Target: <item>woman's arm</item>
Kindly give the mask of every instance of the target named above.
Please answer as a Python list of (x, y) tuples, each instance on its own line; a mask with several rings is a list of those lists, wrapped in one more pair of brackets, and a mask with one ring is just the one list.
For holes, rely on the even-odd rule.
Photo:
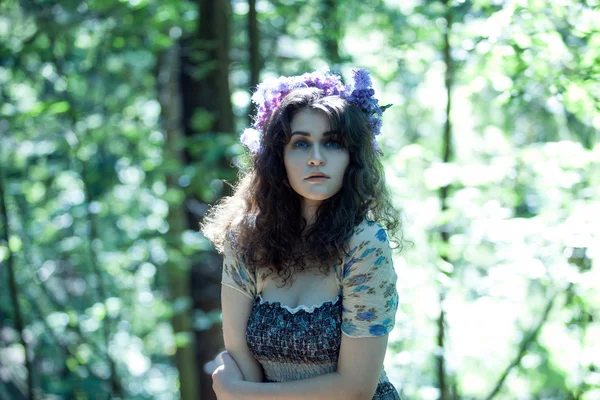
[(264, 375), (261, 365), (256, 360), (248, 348), (246, 340), (246, 332), (247, 324), (252, 305), (252, 299), (238, 290), (222, 284), (221, 300), (224, 342), (227, 351), (236, 362), (244, 377), (244, 380), (250, 382), (262, 382)]
[(302, 400), (307, 399), (322, 400), (348, 400), (359, 399), (358, 393), (351, 394), (349, 388), (345, 386), (345, 381), (341, 375), (336, 372), (334, 372), (307, 379), (277, 383), (261, 383), (241, 381), (234, 382), (231, 387), (231, 398), (242, 400)]
[(318, 400), (371, 400), (376, 390), (384, 359), (388, 340), (388, 335), (364, 338), (353, 338), (343, 334), (337, 368), (336, 372), (320, 375), (312, 378), (295, 381), (276, 383), (262, 383), (242, 381), (233, 381), (229, 387), (231, 398), (242, 400), (303, 400), (308, 398)]

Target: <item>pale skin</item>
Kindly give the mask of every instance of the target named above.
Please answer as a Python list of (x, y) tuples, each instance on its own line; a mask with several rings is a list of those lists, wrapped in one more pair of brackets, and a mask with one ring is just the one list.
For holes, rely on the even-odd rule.
[[(342, 334), (339, 356), (336, 371), (300, 381), (278, 382), (263, 382), (264, 374), (261, 365), (255, 360), (246, 343), (246, 328), (253, 302), (251, 297), (227, 286), (222, 286), (221, 298), (224, 339), (226, 352), (222, 354), (223, 364), (213, 372), (213, 388), (219, 400), (239, 399), (244, 400), (294, 400), (299, 399), (355, 400), (372, 399), (377, 386), (387, 347), (388, 335), (376, 337), (355, 338)], [(291, 121), (292, 132), (305, 132), (293, 135), (284, 152), (284, 161), (290, 186), (302, 197), (302, 212), (307, 221), (311, 220), (318, 205), (324, 200), (336, 194), (341, 188), (344, 174), (349, 162), (348, 151), (332, 142), (325, 134), (329, 129), (327, 117), (320, 111), (305, 109), (297, 113)], [(331, 178), (321, 183), (306, 182), (304, 178), (314, 171), (323, 172)]]
[[(349, 163), (349, 154), (347, 149), (343, 148), (341, 144), (327, 135), (330, 130), (329, 123), (326, 116), (321, 110), (303, 109), (294, 116), (291, 122), (292, 137), (284, 149), (284, 161), (288, 181), (293, 190), (300, 195), (302, 202), (302, 216), (310, 223), (315, 213), (322, 201), (333, 196), (341, 189), (345, 172)], [(323, 182), (315, 183), (305, 179), (311, 172), (321, 172), (330, 177)]]

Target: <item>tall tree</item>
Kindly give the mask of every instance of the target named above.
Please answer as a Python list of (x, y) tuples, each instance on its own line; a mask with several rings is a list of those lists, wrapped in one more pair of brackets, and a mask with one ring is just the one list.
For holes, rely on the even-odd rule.
[[(453, 17), (452, 13), (453, 11), (447, 0), (442, 0), (445, 6), (444, 22), (442, 29), (443, 44), (442, 49), (445, 66), (445, 73), (444, 80), (446, 92), (446, 108), (445, 112), (446, 116), (444, 126), (442, 145), (443, 149), (442, 159), (444, 163), (451, 162), (453, 157), (452, 138), (452, 123), (451, 119), (452, 103), (452, 89), (454, 81), (454, 66), (451, 54), (450, 34), (452, 30)], [(440, 393), (440, 400), (448, 400), (448, 394), (445, 350), (446, 328), (446, 318), (444, 304), (447, 294), (447, 289), (444, 284), (446, 282), (440, 282), (439, 289), (439, 295), (440, 311), (437, 323), (437, 345), (439, 350), (436, 356), (438, 376), (438, 382)], [(439, 188), (439, 195), (442, 213), (448, 209), (449, 185), (445, 185)], [(443, 244), (447, 245), (451, 234), (447, 229), (447, 225), (443, 225), (440, 229), (441, 240)], [(448, 254), (440, 254), (440, 258), (448, 263)], [(440, 273), (447, 273), (441, 269)]]
[[(193, 182), (198, 183), (190, 187), (199, 189), (197, 192), (187, 192), (185, 202), (189, 229), (198, 231), (199, 223), (208, 204), (227, 194), (228, 186), (222, 186), (207, 194), (200, 189), (212, 186), (221, 176), (231, 174), (232, 169), (224, 147), (215, 146), (215, 143), (223, 143), (221, 136), (230, 136), (234, 130), (234, 118), (232, 109), (229, 79), (230, 63), (229, 59), (231, 10), (229, 0), (197, 0), (197, 5), (199, 13), (197, 30), (183, 41), (180, 78), (183, 103), (183, 120), (184, 134), (187, 144), (184, 158), (187, 170), (193, 171)], [(192, 295), (195, 310), (203, 315), (220, 309), (220, 284), (221, 258), (213, 251), (204, 251), (192, 267)], [(202, 365), (210, 360), (219, 352), (223, 345), (222, 332), (219, 325), (214, 324), (206, 329), (199, 330), (196, 335), (197, 347), (197, 361)], [(202, 373), (199, 379), (201, 399), (214, 399), (211, 376)]]
[[(168, 173), (166, 178), (168, 190), (179, 193), (178, 175), (183, 163), (181, 149), (183, 130), (181, 122), (181, 98), (179, 82), (179, 45), (175, 42), (172, 47), (165, 51), (160, 59), (158, 71), (159, 95), (166, 136), (165, 145), (165, 150), (167, 162), (174, 167)], [(190, 272), (189, 263), (181, 254), (181, 244), (187, 221), (185, 213), (180, 200), (182, 196), (175, 196), (175, 200), (169, 207), (168, 223), (170, 228), (169, 245), (172, 249), (171, 254), (178, 254), (178, 257), (170, 257), (165, 268), (171, 299), (174, 303), (187, 304), (190, 297), (189, 276)], [(198, 370), (196, 362), (196, 348), (192, 334), (192, 327), (189, 306), (181, 309), (175, 309), (172, 318), (172, 324), (175, 334), (183, 338), (185, 345), (177, 348), (175, 356), (177, 365), (180, 375), (180, 392), (182, 400), (193, 400), (198, 399)]]
[(340, 54), (339, 43), (343, 36), (341, 17), (340, 13), (342, 8), (339, 5), (335, 0), (322, 0), (320, 4), (319, 4), (321, 12), (319, 20), (322, 26), (322, 35), (319, 36), (322, 48), (324, 52), (325, 58), (329, 63), (332, 71), (339, 72), (341, 66), (342, 58)]
[[(249, 66), (250, 88), (253, 89), (259, 84), (260, 71), (262, 67), (262, 62), (260, 54), (260, 37), (258, 25), (258, 17), (256, 7), (256, 0), (249, 0), (248, 3), (249, 8), (248, 15), (248, 40)], [(255, 110), (251, 101), (248, 108), (248, 121), (252, 123), (252, 115), (254, 115), (256, 110)]]
[(5, 194), (4, 171), (4, 165), (3, 167), (4, 158), (2, 153), (0, 153), (0, 220), (4, 227), (0, 233), (0, 243), (6, 244), (7, 248), (7, 256), (8, 284), (13, 311), (13, 318), (20, 343), (23, 349), (26, 372), (27, 391), (26, 395), (29, 400), (35, 399), (33, 377), (34, 370), (33, 369), (27, 342), (24, 335), (25, 330), (25, 326), (22, 308), (20, 304), (20, 298), (15, 271), (15, 258), (13, 254), (15, 245), (11, 245), (11, 234)]

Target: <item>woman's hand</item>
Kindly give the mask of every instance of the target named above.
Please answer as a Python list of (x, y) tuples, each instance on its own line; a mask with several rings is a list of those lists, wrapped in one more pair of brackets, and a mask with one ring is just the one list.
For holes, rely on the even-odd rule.
[(213, 383), (213, 388), (218, 400), (224, 400), (235, 399), (235, 397), (233, 389), (236, 382), (245, 380), (236, 362), (227, 352), (220, 353), (223, 364), (216, 369), (212, 375)]

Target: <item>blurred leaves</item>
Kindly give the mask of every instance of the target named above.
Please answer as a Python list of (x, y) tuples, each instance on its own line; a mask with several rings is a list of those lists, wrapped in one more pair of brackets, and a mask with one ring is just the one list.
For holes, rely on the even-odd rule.
[[(416, 244), (395, 257), (400, 303), (396, 329), (391, 333), (385, 367), (392, 382), (409, 398), (438, 398), (434, 355), (444, 351), (448, 373), (463, 398), (485, 398), (514, 359), (524, 339), (537, 325), (552, 298), (554, 302), (536, 337), (526, 347), (522, 358), (506, 377), (497, 398), (597, 398), (600, 392), (600, 309), (600, 143), (600, 14), (597, 1), (460, 1), (452, 2), (338, 1), (331, 15), (337, 28), (328, 25), (323, 1), (258, 2), (264, 68), (261, 78), (301, 72), (328, 64), (326, 46), (339, 45), (340, 71), (346, 79), (357, 66), (370, 69), (380, 104), (394, 104), (386, 112), (381, 140), (388, 180), (396, 203), (406, 214), (405, 235)], [(186, 207), (200, 215), (236, 178), (235, 166), (248, 162), (234, 132), (211, 132), (182, 140), (165, 150), (165, 134), (157, 91), (159, 54), (198, 27), (195, 3), (170, 0), (54, 2), (5, 0), (0, 3), (0, 166), (7, 182), (7, 204), (12, 234), (7, 243), (0, 242), (0, 262), (3, 267), (11, 251), (15, 256), (21, 305), (26, 313), (26, 339), (34, 358), (35, 385), (41, 394), (68, 398), (80, 392), (109, 394), (110, 356), (128, 399), (158, 398), (176, 393), (179, 383), (172, 356), (193, 339), (188, 333), (174, 333), (169, 318), (192, 307), (190, 299), (169, 300), (165, 265), (185, 265), (211, 246), (196, 230), (174, 235), (167, 221), (169, 211)], [(238, 133), (246, 126), (249, 98), (245, 1), (232, 1), (232, 42), (230, 78)], [(0, 379), (19, 386), (26, 371), (6, 288), (6, 268), (0, 268)], [(448, 11), (454, 20), (448, 36), (455, 65), (451, 117), (456, 158), (445, 164), (440, 155), (446, 100), (442, 41)], [(194, 330), (207, 330), (220, 323), (220, 311), (195, 309)], [(219, 116), (193, 109), (191, 128), (205, 132)], [(446, 313), (446, 348), (436, 347), (436, 319), (442, 306)], [(98, 298), (99, 277), (91, 269), (92, 248), (107, 289), (106, 298)], [(169, 153), (185, 150), (192, 160), (183, 168)], [(438, 189), (449, 186), (448, 209), (441, 211)], [(103, 346), (103, 327), (112, 320), (108, 347)], [(0, 386), (0, 397), (8, 396), (9, 384)], [(167, 176), (176, 176), (174, 187), (166, 184)], [(440, 239), (440, 231), (449, 233), (448, 243)], [(440, 304), (439, 285), (447, 292)], [(183, 48), (185, 57), (201, 57)]]

